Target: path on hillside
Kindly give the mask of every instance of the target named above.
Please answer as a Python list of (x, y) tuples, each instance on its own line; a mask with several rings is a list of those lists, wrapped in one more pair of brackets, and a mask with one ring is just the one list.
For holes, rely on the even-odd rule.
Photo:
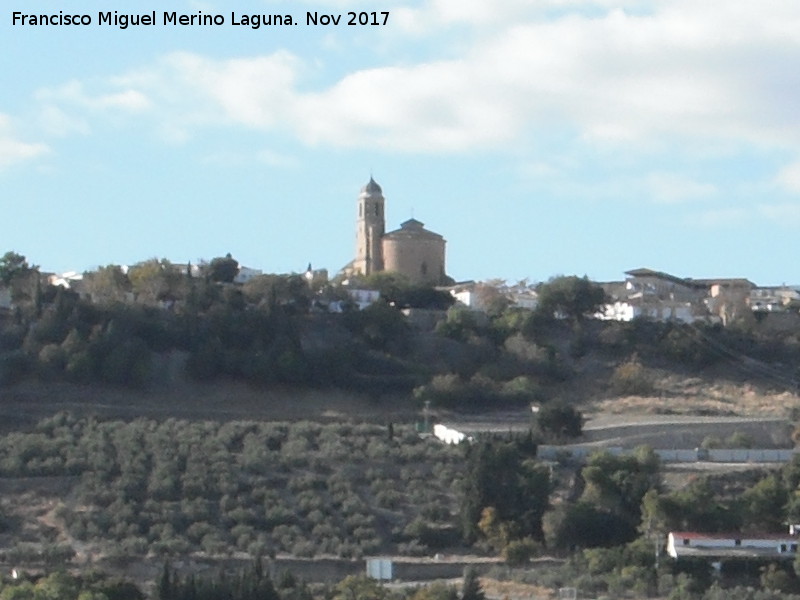
[[(584, 436), (570, 442), (576, 444), (591, 444), (599, 447), (608, 446), (634, 447), (645, 444), (655, 448), (694, 448), (700, 446), (704, 439), (711, 436), (724, 440), (736, 433), (748, 436), (756, 446), (766, 448), (792, 448), (791, 433), (794, 426), (785, 419), (769, 417), (693, 416), (681, 415), (637, 415), (612, 414), (591, 416), (583, 426)], [(446, 425), (469, 434), (484, 432), (502, 433), (512, 431), (525, 431), (531, 427), (531, 413), (524, 411), (514, 411), (486, 415), (454, 416), (443, 421)]]

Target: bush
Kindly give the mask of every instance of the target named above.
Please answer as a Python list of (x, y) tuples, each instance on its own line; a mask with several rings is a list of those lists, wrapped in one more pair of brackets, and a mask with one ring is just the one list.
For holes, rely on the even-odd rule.
[(652, 394), (654, 389), (654, 384), (652, 376), (648, 372), (635, 357), (616, 367), (610, 381), (610, 386), (613, 392), (620, 395), (638, 395), (643, 396)]
[(610, 547), (626, 542), (635, 536), (635, 529), (628, 520), (606, 511), (601, 510), (587, 503), (581, 502), (554, 510), (545, 515), (544, 526), (548, 547), (565, 550), (575, 547)]
[(30, 362), (25, 353), (21, 350), (13, 350), (15, 351), (5, 352), (0, 354), (0, 385), (12, 385), (23, 380), (30, 370)]
[(569, 405), (562, 403), (553, 403), (551, 404), (546, 404), (540, 408), (536, 416), (536, 423), (542, 434), (558, 439), (579, 437), (582, 433), (583, 417), (580, 411)]
[(38, 355), (38, 368), (40, 376), (46, 379), (54, 378), (61, 374), (66, 366), (66, 354), (58, 344), (51, 343), (43, 346)]
[(538, 544), (531, 538), (525, 538), (520, 540), (514, 540), (508, 543), (503, 550), (502, 555), (505, 561), (512, 566), (519, 566), (527, 563), (536, 552), (538, 548)]

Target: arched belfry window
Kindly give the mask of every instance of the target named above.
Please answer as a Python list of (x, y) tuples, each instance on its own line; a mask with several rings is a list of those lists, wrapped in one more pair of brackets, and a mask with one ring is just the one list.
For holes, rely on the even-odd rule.
[(425, 276), (428, 274), (428, 267), (426, 262), (423, 262), (421, 265), (421, 273), (424, 277)]
[(362, 217), (363, 215), (363, 205), (361, 204), (359, 204), (359, 217)]
[(380, 216), (380, 209), (379, 204), (376, 203), (374, 208), (375, 216)]

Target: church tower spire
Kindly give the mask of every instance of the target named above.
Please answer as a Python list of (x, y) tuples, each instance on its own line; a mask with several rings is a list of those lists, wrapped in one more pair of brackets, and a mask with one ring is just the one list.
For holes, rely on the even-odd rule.
[(382, 247), (382, 240), (385, 230), (384, 199), (381, 188), (371, 176), (369, 182), (362, 188), (358, 197), (358, 213), (356, 229), (356, 252), (353, 267), (354, 272), (367, 275), (383, 270), (384, 266)]

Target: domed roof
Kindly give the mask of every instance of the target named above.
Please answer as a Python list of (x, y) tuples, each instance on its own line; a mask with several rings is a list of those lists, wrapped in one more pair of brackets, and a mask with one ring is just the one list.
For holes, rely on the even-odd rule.
[(428, 238), (445, 241), (442, 235), (428, 230), (424, 228), (424, 223), (412, 218), (402, 223), (399, 229), (384, 234), (383, 239), (393, 240), (394, 241), (415, 239), (416, 240)]
[(361, 189), (361, 193), (370, 195), (377, 194), (382, 194), (382, 190), (380, 186), (376, 183), (371, 176), (369, 182)]

